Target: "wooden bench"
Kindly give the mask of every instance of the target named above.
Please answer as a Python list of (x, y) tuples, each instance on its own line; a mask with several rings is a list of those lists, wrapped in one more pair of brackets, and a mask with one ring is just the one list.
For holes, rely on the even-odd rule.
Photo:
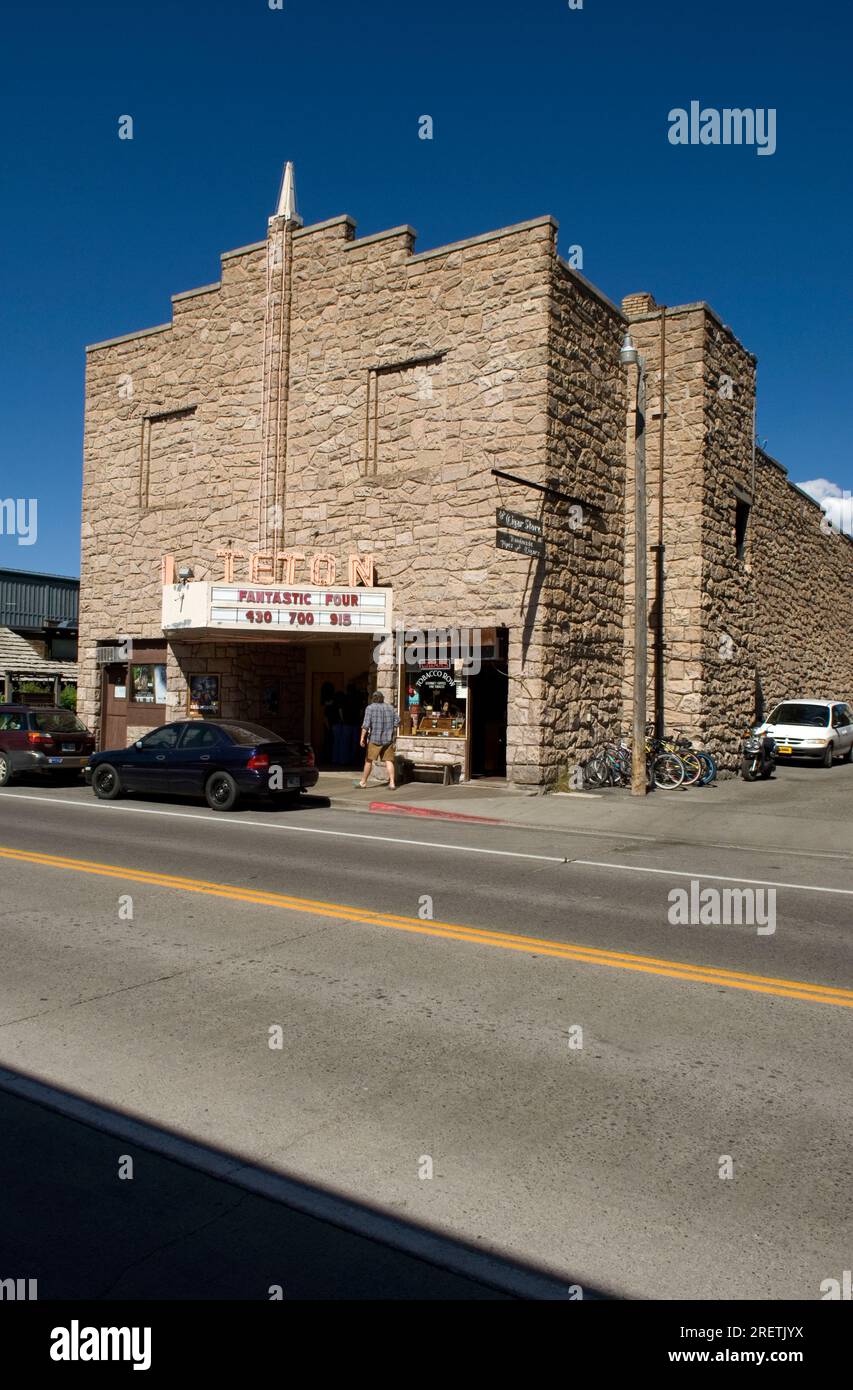
[(459, 778), (454, 775), (461, 771), (462, 764), (458, 762), (441, 762), (423, 761), (407, 757), (406, 760), (413, 769), (413, 780), (423, 780), (414, 775), (425, 772), (442, 773), (442, 784), (446, 786), (454, 783)]

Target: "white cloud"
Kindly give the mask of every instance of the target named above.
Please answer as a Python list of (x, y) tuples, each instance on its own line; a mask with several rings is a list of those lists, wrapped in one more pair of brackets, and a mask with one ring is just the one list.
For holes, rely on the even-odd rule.
[(818, 478), (796, 484), (805, 492), (820, 504), (826, 516), (836, 530), (853, 537), (853, 497), (849, 490), (844, 490), (833, 482), (824, 478)]
[(826, 498), (841, 498), (843, 494), (842, 489), (836, 484), (824, 478), (820, 478), (798, 483), (797, 486), (811, 496), (817, 501), (822, 503)]

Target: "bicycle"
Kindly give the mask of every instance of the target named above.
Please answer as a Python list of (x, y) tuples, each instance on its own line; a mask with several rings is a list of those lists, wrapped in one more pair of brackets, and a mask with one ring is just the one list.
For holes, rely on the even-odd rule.
[[(712, 755), (694, 748), (691, 740), (678, 730), (674, 736), (655, 737), (652, 724), (646, 727), (645, 747), (648, 789), (673, 790), (683, 786), (708, 785), (717, 777), (717, 765)], [(590, 789), (598, 789), (610, 786), (630, 786), (632, 777), (632, 750), (624, 741), (604, 744), (597, 748), (580, 768), (584, 786)]]
[(672, 739), (664, 735), (659, 741), (660, 745), (663, 749), (676, 755), (684, 766), (683, 786), (689, 786), (699, 783), (705, 770), (698, 754), (694, 751), (691, 741), (679, 731)]
[(609, 785), (614, 786), (625, 785), (630, 779), (630, 750), (623, 744), (617, 745), (606, 745), (594, 752), (581, 769), (585, 784), (597, 788)]

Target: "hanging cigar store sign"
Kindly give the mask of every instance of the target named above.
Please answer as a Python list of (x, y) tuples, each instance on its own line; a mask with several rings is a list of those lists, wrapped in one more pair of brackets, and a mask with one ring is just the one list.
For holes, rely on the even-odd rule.
[(497, 531), (496, 536), (496, 548), (513, 553), (533, 558), (543, 557), (545, 553), (544, 541), (540, 539), (515, 532), (509, 532)]
[(496, 548), (532, 558), (539, 558), (545, 555), (543, 524), (538, 520), (500, 507), (496, 511)]
[(530, 536), (541, 538), (544, 534), (544, 529), (541, 521), (507, 509), (500, 507), (496, 509), (496, 528), (501, 528)]

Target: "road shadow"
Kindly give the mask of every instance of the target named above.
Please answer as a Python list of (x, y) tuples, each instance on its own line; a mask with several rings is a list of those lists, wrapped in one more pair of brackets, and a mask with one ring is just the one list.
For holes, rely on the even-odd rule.
[[(36, 1280), (39, 1300), (315, 1300), (577, 1300), (579, 1286), (568, 1277), (507, 1259), (333, 1191), (257, 1165), (235, 1153), (212, 1148), (125, 1111), (109, 1108), (21, 1073), (0, 1069), (0, 1280)], [(613, 1296), (584, 1286), (581, 1297), (588, 1300)], [(413, 1158), (413, 1184), (419, 1181)]]

